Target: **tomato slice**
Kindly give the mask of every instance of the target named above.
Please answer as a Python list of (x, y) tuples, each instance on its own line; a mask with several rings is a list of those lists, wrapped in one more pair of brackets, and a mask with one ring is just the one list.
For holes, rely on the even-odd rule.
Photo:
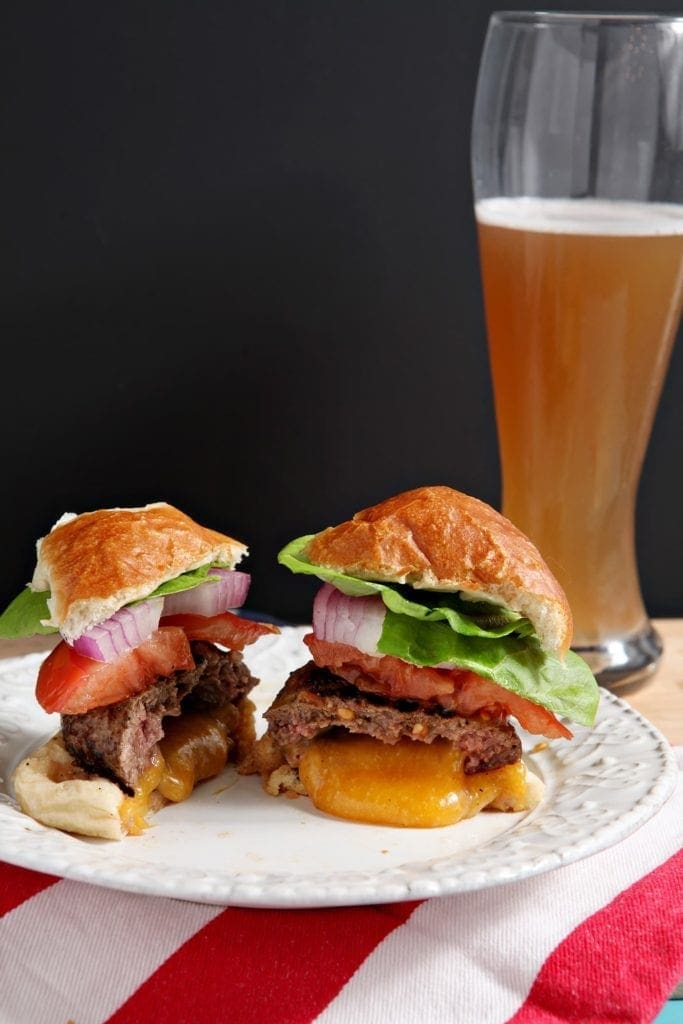
[[(378, 688), (392, 699), (409, 699), (428, 700), (452, 696), (456, 673), (428, 667), (418, 667), (393, 656), (371, 656), (359, 651), (350, 645), (320, 640), (313, 633), (304, 637), (304, 641), (311, 651), (314, 660), (319, 666), (337, 670), (349, 670), (353, 665), (358, 671), (358, 676), (365, 673), (382, 684)], [(360, 689), (369, 689), (368, 685), (359, 680)], [(355, 680), (350, 679), (347, 671), (345, 677), (355, 684)]]
[(472, 673), (468, 673), (467, 678), (463, 680), (455, 699), (456, 710), (465, 715), (472, 714), (496, 705), (501, 705), (509, 715), (513, 715), (526, 731), (535, 735), (542, 735), (548, 738), (573, 738), (571, 731), (545, 708), (500, 686), (492, 681)]
[(552, 738), (571, 738), (572, 734), (550, 711), (470, 671), (440, 669), (416, 666), (390, 655), (377, 657), (365, 654), (349, 645), (319, 640), (313, 633), (303, 637), (317, 665), (329, 668), (361, 689), (375, 689), (394, 699), (434, 700), (467, 717), (486, 714), (495, 719), (512, 714), (527, 732)]
[(144, 690), (156, 677), (165, 677), (177, 670), (192, 669), (195, 665), (186, 633), (178, 627), (161, 627), (143, 644), (110, 662), (98, 662), (77, 653), (64, 642), (60, 643), (42, 664), (37, 679), (36, 698), (45, 711), (66, 714), (81, 714), (98, 707), (116, 703)]
[(226, 611), (215, 616), (203, 616), (195, 614), (180, 614), (163, 617), (160, 623), (164, 626), (175, 626), (183, 629), (189, 640), (201, 640), (221, 645), (227, 648), (239, 651), (264, 635), (281, 632), (277, 626), (253, 621)]

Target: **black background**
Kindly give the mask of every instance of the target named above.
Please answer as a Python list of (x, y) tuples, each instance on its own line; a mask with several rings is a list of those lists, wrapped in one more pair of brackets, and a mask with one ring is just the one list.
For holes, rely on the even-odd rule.
[[(288, 539), (349, 517), (354, 511), (408, 487), (444, 482), (500, 506), (499, 467), (485, 342), (469, 169), (469, 131), (478, 62), (492, 5), (459, 2), (250, 0), (244, 2), (70, 3), (4, 3), (1, 9), (2, 138), (1, 399), (2, 472), (0, 605), (7, 603), (32, 575), (35, 542), (63, 512), (165, 500), (249, 544), (250, 606), (304, 622), (315, 585), (277, 565), (276, 552)], [(680, 342), (674, 352), (642, 479), (638, 518), (638, 548), (645, 602), (652, 615), (683, 615), (680, 538), (683, 448), (683, 353)], [(637, 10), (637, 5), (585, 4), (583, 10)]]

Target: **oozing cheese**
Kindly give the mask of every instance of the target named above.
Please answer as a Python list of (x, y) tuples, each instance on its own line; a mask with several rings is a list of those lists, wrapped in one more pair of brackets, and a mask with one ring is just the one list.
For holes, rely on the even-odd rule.
[(135, 795), (131, 797), (124, 797), (119, 807), (119, 814), (125, 832), (134, 835), (139, 835), (148, 827), (147, 816), (149, 812), (151, 796), (157, 788), (165, 773), (165, 761), (159, 752), (155, 751), (151, 765), (141, 776), (135, 789)]
[(123, 797), (119, 812), (124, 829), (130, 834), (138, 835), (149, 826), (147, 818), (156, 795), (166, 800), (178, 802), (188, 798), (198, 782), (216, 775), (224, 768), (232, 742), (227, 735), (240, 715), (234, 707), (227, 706), (211, 714), (194, 712), (185, 713), (177, 718), (167, 718), (164, 722), (164, 736), (153, 756), (152, 763), (139, 779), (134, 797)]
[(227, 735), (227, 727), (225, 721), (207, 714), (194, 713), (171, 720), (159, 745), (166, 764), (166, 771), (158, 786), (159, 793), (168, 801), (179, 802), (189, 797), (195, 785), (202, 780), (213, 777), (224, 768), (231, 743)]
[(474, 815), (484, 807), (499, 805), (509, 810), (525, 810), (527, 787), (525, 766), (521, 763), (467, 776), (463, 770), (463, 754), (446, 741), (438, 740), (430, 744), (404, 739), (394, 745), (384, 744), (370, 737), (345, 733), (328, 733), (315, 740), (304, 752), (299, 765), (299, 776), (315, 806), (322, 811), (341, 818), (378, 824), (413, 827), (437, 827), (451, 824)]

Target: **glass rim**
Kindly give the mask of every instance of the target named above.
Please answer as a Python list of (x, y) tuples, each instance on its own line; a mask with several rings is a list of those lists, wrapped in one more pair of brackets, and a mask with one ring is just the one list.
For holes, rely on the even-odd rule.
[(490, 18), (494, 21), (533, 25), (540, 25), (556, 23), (581, 23), (648, 24), (669, 24), (676, 23), (683, 24), (683, 15), (641, 11), (642, 12), (603, 12), (572, 10), (549, 11), (541, 9), (537, 10), (509, 10), (504, 9), (492, 11)]

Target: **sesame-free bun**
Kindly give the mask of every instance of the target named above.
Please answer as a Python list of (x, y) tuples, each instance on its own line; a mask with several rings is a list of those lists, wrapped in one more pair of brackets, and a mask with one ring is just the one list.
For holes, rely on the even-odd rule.
[(62, 516), (47, 535), (37, 541), (37, 563), (30, 586), (33, 591), (50, 591), (48, 602), (50, 617), (44, 624), (57, 627), (68, 641), (75, 639), (92, 626), (104, 621), (126, 604), (146, 597), (160, 585), (185, 572), (217, 561), (232, 567), (248, 552), (245, 545), (227, 536), (202, 526), (171, 505), (161, 502), (138, 508), (113, 508), (75, 515), (70, 512)]
[(494, 601), (529, 617), (544, 649), (560, 653), (568, 650), (574, 625), (566, 596), (534, 544), (506, 518), (484, 502), (446, 486), (426, 486), (404, 492), (355, 514), (352, 519), (318, 533), (309, 542), (304, 552), (312, 562), (364, 579), (407, 584), (417, 589), (460, 592), (469, 599)]

